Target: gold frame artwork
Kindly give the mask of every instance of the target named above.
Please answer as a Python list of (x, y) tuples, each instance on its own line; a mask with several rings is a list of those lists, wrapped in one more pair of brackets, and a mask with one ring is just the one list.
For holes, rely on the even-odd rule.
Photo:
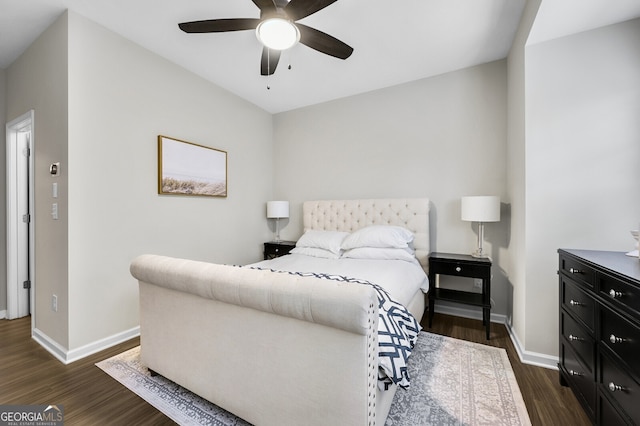
[(158, 194), (221, 197), (227, 197), (227, 152), (158, 134)]

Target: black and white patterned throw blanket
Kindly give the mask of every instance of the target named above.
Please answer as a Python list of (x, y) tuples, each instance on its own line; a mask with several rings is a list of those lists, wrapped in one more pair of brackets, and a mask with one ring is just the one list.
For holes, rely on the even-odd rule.
[(421, 327), (412, 314), (401, 304), (393, 300), (385, 289), (378, 285), (362, 279), (350, 278), (344, 276), (321, 273), (308, 273), (283, 271), (257, 267), (250, 267), (254, 269), (267, 270), (278, 273), (283, 273), (305, 277), (311, 277), (358, 284), (368, 285), (375, 289), (377, 295), (379, 315), (378, 328), (378, 353), (379, 365), (378, 384), (381, 390), (386, 390), (393, 383), (403, 388), (409, 388), (410, 380), (407, 368), (407, 362), (419, 334)]

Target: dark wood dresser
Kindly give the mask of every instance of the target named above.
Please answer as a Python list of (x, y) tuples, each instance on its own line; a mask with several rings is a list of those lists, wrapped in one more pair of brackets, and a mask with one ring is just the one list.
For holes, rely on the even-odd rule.
[(559, 371), (561, 384), (570, 387), (594, 423), (600, 425), (640, 425), (640, 260), (636, 257), (630, 257), (621, 252), (560, 249), (559, 254), (559, 303), (560, 325), (559, 348)]

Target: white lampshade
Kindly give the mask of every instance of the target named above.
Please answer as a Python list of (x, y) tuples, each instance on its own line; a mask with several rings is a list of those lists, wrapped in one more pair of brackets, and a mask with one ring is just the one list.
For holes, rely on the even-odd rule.
[(285, 50), (290, 48), (296, 44), (300, 39), (300, 33), (297, 27), (289, 20), (281, 18), (270, 18), (259, 23), (256, 29), (256, 33), (257, 37), (262, 44), (271, 49), (278, 50)]
[(465, 221), (480, 222), (496, 222), (500, 221), (500, 198), (497, 196), (467, 196), (461, 198), (461, 219)]
[(268, 201), (267, 204), (267, 218), (289, 218), (289, 201)]

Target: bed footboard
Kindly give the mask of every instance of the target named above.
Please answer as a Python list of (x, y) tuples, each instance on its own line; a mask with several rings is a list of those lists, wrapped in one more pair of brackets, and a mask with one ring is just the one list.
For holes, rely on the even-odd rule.
[(376, 425), (377, 351), (377, 300), (374, 290), (370, 287), (273, 272), (143, 254), (132, 262), (131, 273), (139, 281), (140, 299), (141, 354), (143, 363), (158, 373), (255, 425), (324, 425), (331, 424)]

